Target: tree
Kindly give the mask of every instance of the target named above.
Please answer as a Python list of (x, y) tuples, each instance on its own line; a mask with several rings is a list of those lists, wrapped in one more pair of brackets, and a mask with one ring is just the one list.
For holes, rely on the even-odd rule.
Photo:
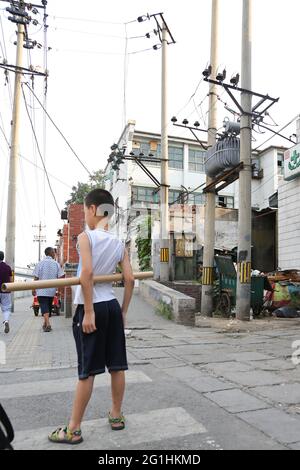
[(137, 227), (138, 235), (135, 242), (138, 252), (139, 268), (140, 266), (141, 271), (147, 271), (151, 269), (151, 251), (152, 239), (151, 241), (152, 223), (151, 216), (147, 216)]
[(70, 199), (65, 203), (67, 206), (71, 204), (83, 204), (85, 197), (92, 189), (99, 188), (104, 188), (104, 183), (105, 179), (103, 170), (99, 170), (92, 173), (89, 177), (89, 181), (86, 183), (78, 182), (77, 185), (72, 187), (72, 191), (70, 195)]

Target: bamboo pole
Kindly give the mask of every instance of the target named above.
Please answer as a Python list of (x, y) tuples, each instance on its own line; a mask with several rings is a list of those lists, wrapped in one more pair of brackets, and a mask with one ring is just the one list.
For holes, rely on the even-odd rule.
[[(18, 282), (8, 283), (2, 284), (1, 289), (2, 292), (10, 292), (32, 290), (40, 289), (57, 287), (57, 288), (80, 285), (80, 278), (76, 277), (69, 278), (65, 278), (46, 280), (40, 280), (29, 282)], [(98, 276), (94, 276), (93, 280), (94, 284), (97, 283), (110, 282), (119, 281), (123, 279), (123, 273), (118, 273), (120, 274), (115, 274)], [(147, 272), (139, 272), (133, 273), (135, 279), (141, 280), (151, 278), (153, 277), (153, 271)]]

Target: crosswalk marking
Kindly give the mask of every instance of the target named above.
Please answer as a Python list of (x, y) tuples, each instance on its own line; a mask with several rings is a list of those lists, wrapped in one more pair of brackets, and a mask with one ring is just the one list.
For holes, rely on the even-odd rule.
[[(3, 399), (17, 398), (42, 395), (63, 392), (74, 392), (77, 381), (77, 376), (69, 378), (64, 378), (52, 380), (45, 380), (25, 383), (0, 385), (0, 400)], [(128, 370), (130, 371), (126, 371), (126, 383), (143, 383), (152, 382), (151, 378), (141, 371)], [(104, 387), (110, 385), (110, 375), (107, 374), (96, 375), (95, 380), (94, 387)]]
[[(110, 430), (107, 419), (101, 419), (82, 422), (82, 429), (84, 441), (81, 445), (75, 447), (77, 449), (95, 449), (99, 450), (104, 449), (133, 448), (137, 445), (148, 442), (152, 442), (175, 438), (180, 438), (194, 434), (203, 434), (207, 432), (206, 428), (202, 424), (198, 422), (184, 409), (180, 407), (170, 408), (152, 410), (144, 413), (131, 414), (126, 417), (126, 426), (125, 430), (117, 433)], [(14, 448), (18, 450), (25, 450), (29, 449), (42, 450), (46, 450), (50, 449), (55, 450), (62, 448), (65, 449), (74, 449), (75, 446), (63, 446), (49, 442), (47, 436), (53, 429), (44, 427), (33, 430), (17, 432), (14, 442)], [(57, 423), (62, 425), (65, 423)]]

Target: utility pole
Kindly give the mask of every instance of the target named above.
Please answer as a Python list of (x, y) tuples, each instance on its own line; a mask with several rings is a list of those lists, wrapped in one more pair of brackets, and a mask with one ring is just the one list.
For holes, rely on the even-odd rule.
[(39, 225), (34, 225), (31, 227), (39, 229), (38, 230), (38, 235), (36, 235), (35, 234), (33, 242), (38, 242), (38, 261), (42, 260), (41, 259), (41, 244), (46, 241), (46, 237), (43, 235), (42, 234), (42, 229), (46, 227), (45, 224), (43, 227), (40, 221)]
[(165, 24), (163, 21), (162, 28), (162, 77), (161, 100), (161, 178), (160, 201), (161, 214), (160, 229), (160, 281), (169, 281), (169, 251), (170, 245), (169, 218), (168, 189), (169, 191), (168, 178), (168, 126), (167, 103), (167, 44), (168, 46), (167, 36), (168, 32)]
[[(216, 198), (215, 191), (213, 190), (206, 194), (204, 237), (203, 262), (202, 290), (201, 303), (201, 315), (211, 316), (213, 311), (213, 299), (212, 295), (213, 281), (214, 252), (215, 238), (215, 214)], [(217, 125), (217, 108), (218, 104), (217, 95), (217, 85), (213, 83), (209, 83), (209, 106), (208, 129), (208, 149), (216, 144)], [(218, 61), (218, 34), (219, 12), (219, 0), (212, 0), (211, 38), (211, 53), (210, 62), (212, 75), (216, 76)], [(209, 185), (213, 180), (208, 176), (205, 183)]]
[[(5, 254), (7, 263), (11, 266), (13, 273), (15, 272), (15, 249), (16, 227), (16, 204), (17, 182), (17, 175), (19, 159), (19, 142), (20, 120), (21, 86), (22, 72), (19, 67), (22, 67), (23, 51), (24, 33), (25, 29), (23, 24), (18, 24), (17, 37), (16, 69), (15, 73), (14, 96), (11, 137), (10, 158), (9, 175), (8, 196), (6, 230), (6, 241)], [(12, 298), (12, 310), (14, 310), (14, 302)]]
[[(251, 198), (251, 188), (252, 174), (251, 159), (252, 147), (251, 143), (252, 131), (252, 95), (244, 91), (241, 94), (241, 106), (244, 111), (241, 117), (240, 126), (240, 160), (244, 165), (240, 173), (239, 182), (239, 221), (238, 225), (239, 233), (238, 250), (237, 297), (237, 319), (246, 321), (250, 319), (251, 285), (251, 239), (252, 221)], [(252, 32), (252, 0), (243, 0), (242, 39), (242, 72), (241, 77), (243, 89), (251, 90), (251, 54)]]
[[(161, 103), (161, 167), (160, 200), (160, 262), (159, 279), (162, 281), (169, 281), (170, 239), (169, 220), (169, 206), (168, 195), (169, 185), (168, 183), (169, 179), (168, 170), (169, 172), (168, 159), (168, 125), (167, 102), (167, 46), (176, 43), (162, 13), (138, 16), (137, 21), (141, 22), (154, 19), (156, 23), (156, 27), (153, 31), (159, 39), (160, 43), (153, 46), (154, 50), (162, 49)], [(150, 32), (145, 35), (150, 38)], [(153, 178), (155, 184), (158, 181)], [(152, 176), (148, 171), (149, 175), (152, 180)], [(146, 167), (143, 168), (147, 171)]]

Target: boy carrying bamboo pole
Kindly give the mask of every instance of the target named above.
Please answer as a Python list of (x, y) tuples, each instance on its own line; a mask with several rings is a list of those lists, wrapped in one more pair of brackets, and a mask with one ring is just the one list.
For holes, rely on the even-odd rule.
[[(127, 362), (124, 329), (126, 322), (126, 315), (133, 291), (134, 285), (134, 279), (127, 251), (121, 241), (108, 231), (108, 221), (114, 210), (114, 203), (112, 195), (103, 189), (95, 189), (86, 196), (84, 205), (85, 219), (88, 229), (79, 235), (78, 240), (80, 256), (80, 281), (81, 285), (77, 287), (74, 303), (78, 305), (73, 320), (73, 331), (78, 357), (78, 371), (79, 379), (76, 390), (71, 417), (66, 427), (58, 428), (48, 436), (49, 440), (56, 443), (78, 444), (83, 441), (81, 430), (81, 424), (86, 407), (92, 394), (95, 375), (104, 373), (106, 367), (111, 375), (112, 408), (108, 414), (108, 420), (112, 430), (121, 430), (125, 428), (125, 419), (122, 413), (121, 409), (125, 388), (125, 372), (128, 368)], [(121, 308), (114, 294), (111, 283), (93, 284), (93, 275), (113, 274), (119, 264), (122, 268), (125, 290)]]

